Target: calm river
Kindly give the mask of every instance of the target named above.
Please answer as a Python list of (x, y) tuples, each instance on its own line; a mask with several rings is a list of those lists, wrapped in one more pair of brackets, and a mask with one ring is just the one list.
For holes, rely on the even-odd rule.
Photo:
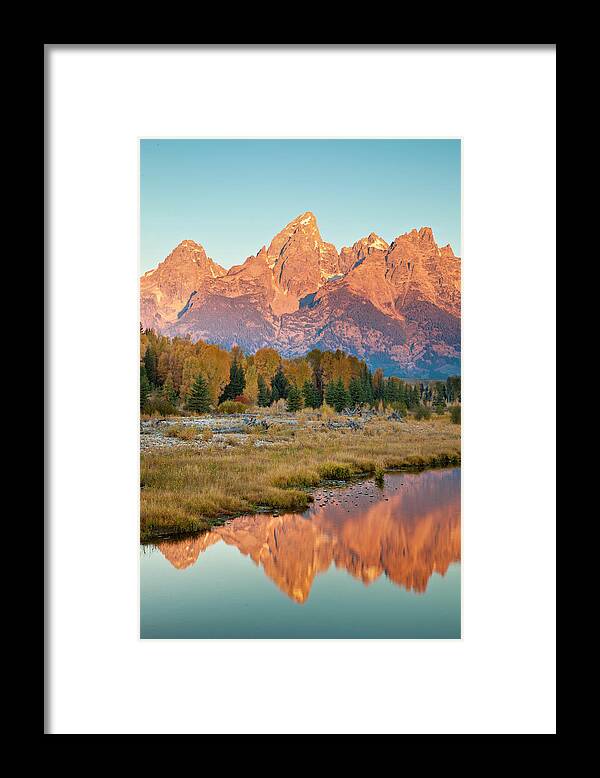
[(461, 587), (460, 468), (417, 473), (386, 474), (383, 489), (368, 480), (344, 488), (326, 487), (315, 492), (315, 502), (304, 514), (242, 516), (209, 532), (182, 540), (161, 542), (141, 547), (141, 638), (461, 638)]

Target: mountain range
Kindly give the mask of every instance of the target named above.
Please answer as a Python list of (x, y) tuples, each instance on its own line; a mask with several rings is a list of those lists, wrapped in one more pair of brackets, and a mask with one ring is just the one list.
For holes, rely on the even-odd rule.
[(460, 373), (460, 344), (461, 262), (449, 245), (439, 247), (429, 226), (397, 236), (390, 245), (374, 232), (339, 251), (333, 244), (323, 241), (314, 213), (307, 211), (290, 222), (265, 246), (242, 263), (227, 270), (208, 257), (201, 244), (185, 239), (154, 269), (145, 273), (140, 280), (142, 326), (169, 336), (190, 337), (194, 342), (200, 339), (229, 348), (236, 344), (248, 354), (268, 345), (287, 357), (301, 356), (313, 348), (340, 349), (366, 360), (372, 369), (381, 367), (386, 374), (410, 378), (441, 378)]

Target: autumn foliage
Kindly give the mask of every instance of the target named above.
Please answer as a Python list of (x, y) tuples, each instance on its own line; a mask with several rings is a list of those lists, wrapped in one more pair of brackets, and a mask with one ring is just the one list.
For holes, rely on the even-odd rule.
[(184, 410), (201, 413), (217, 410), (231, 412), (234, 403), (238, 411), (257, 406), (265, 407), (280, 402), (292, 413), (304, 407), (319, 408), (325, 402), (338, 412), (355, 406), (388, 407), (401, 412), (414, 411), (423, 416), (423, 407), (432, 407), (439, 411), (460, 402), (460, 377), (451, 377), (444, 381), (407, 382), (395, 376), (385, 377), (381, 368), (371, 372), (366, 362), (339, 350), (333, 352), (314, 349), (302, 357), (285, 359), (273, 348), (259, 348), (254, 354), (246, 355), (236, 345), (230, 350), (200, 340), (194, 343), (188, 338), (171, 338), (157, 334), (154, 330), (147, 329), (140, 332), (140, 405), (142, 412), (164, 415), (176, 414)]

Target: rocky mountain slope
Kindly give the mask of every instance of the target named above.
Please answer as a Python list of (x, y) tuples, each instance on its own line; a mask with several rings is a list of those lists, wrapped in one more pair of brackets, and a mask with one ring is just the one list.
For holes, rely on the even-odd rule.
[(315, 216), (308, 211), (290, 222), (269, 244), (241, 264), (226, 271), (207, 256), (201, 245), (185, 240), (157, 268), (141, 277), (141, 319), (143, 327), (151, 327), (170, 336), (188, 336), (230, 347), (236, 343), (249, 354), (262, 346), (272, 346), (287, 356), (299, 356), (314, 348), (341, 349), (365, 359), (373, 367), (383, 367), (386, 373), (412, 377), (441, 377), (460, 372), (460, 260), (449, 246), (439, 247), (429, 226), (398, 236), (390, 245), (374, 232), (340, 251), (322, 239)]
[(183, 240), (156, 268), (145, 273), (140, 280), (141, 318), (143, 326), (161, 331), (169, 323), (177, 320), (178, 314), (184, 309), (196, 289), (200, 288), (208, 281), (225, 275), (226, 271), (206, 255), (205, 248), (191, 240)]

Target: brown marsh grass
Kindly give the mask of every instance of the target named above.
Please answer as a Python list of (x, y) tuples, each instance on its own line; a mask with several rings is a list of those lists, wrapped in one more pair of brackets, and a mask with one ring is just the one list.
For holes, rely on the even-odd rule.
[(363, 475), (375, 475), (379, 480), (384, 469), (407, 469), (456, 464), (460, 463), (460, 426), (451, 423), (448, 415), (420, 422), (411, 419), (401, 423), (380, 419), (369, 421), (363, 430), (316, 428), (295, 429), (271, 428), (260, 437), (273, 444), (255, 447), (256, 434), (251, 435), (234, 446), (175, 447), (143, 452), (141, 462), (141, 535), (143, 541), (163, 534), (184, 533), (208, 528), (211, 524), (229, 516), (266, 509), (303, 511), (311, 501), (310, 490), (325, 480), (345, 480)]

